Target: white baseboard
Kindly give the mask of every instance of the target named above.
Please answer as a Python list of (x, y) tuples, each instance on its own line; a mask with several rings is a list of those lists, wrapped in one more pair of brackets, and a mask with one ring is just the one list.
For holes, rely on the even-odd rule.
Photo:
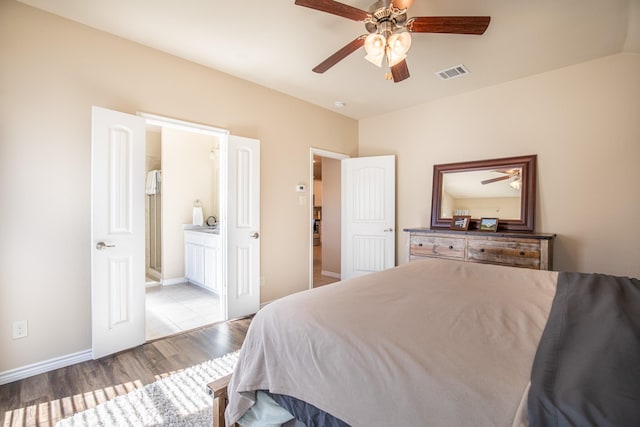
[(161, 280), (161, 274), (156, 270), (152, 268), (148, 268), (146, 271), (146, 275), (149, 277), (153, 278), (154, 280), (159, 281)]
[(341, 279), (341, 275), (342, 274), (333, 272), (323, 270), (321, 271), (321, 275), (322, 275), (334, 278)]
[(178, 277), (180, 278), (166, 279), (162, 280), (161, 284), (164, 286), (165, 285), (173, 285), (187, 282), (188, 280), (184, 277)]
[(0, 385), (6, 384), (40, 374), (82, 362), (87, 361), (92, 359), (92, 349), (87, 350), (71, 354), (55, 358), (18, 368), (2, 372), (0, 372)]

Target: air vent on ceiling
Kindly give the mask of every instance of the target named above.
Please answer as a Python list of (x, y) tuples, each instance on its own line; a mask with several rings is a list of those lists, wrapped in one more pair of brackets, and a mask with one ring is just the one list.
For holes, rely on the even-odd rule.
[(439, 78), (443, 80), (447, 80), (463, 76), (469, 73), (469, 70), (463, 65), (462, 64), (443, 70), (439, 71), (435, 73)]

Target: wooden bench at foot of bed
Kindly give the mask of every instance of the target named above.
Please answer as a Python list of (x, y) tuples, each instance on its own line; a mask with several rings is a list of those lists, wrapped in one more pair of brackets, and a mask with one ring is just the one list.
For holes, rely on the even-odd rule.
[(214, 398), (213, 407), (213, 427), (225, 427), (225, 415), (224, 415), (228, 402), (227, 388), (232, 374), (220, 378), (212, 382), (207, 385), (209, 394)]

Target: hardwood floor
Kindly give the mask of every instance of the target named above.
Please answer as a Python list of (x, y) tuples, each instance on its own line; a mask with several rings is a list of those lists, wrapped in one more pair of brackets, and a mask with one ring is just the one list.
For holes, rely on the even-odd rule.
[(171, 373), (240, 349), (252, 318), (244, 318), (238, 320), (219, 323), (176, 335), (149, 342), (139, 347), (97, 360), (84, 362), (0, 386), (0, 426), (53, 426), (59, 420), (121, 394), (146, 385)]

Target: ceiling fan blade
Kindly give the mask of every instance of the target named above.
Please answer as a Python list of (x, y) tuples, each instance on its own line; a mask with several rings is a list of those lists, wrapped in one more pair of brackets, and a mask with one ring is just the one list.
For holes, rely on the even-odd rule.
[(315, 67), (313, 71), (317, 73), (323, 73), (335, 65), (340, 61), (364, 45), (366, 35), (362, 35), (349, 43)]
[(407, 60), (402, 60), (401, 62), (391, 67), (391, 71), (394, 83), (397, 83), (406, 79), (410, 77), (410, 75), (406, 61)]
[(512, 177), (507, 175), (508, 176), (505, 176), (489, 179), (481, 181), (481, 184), (485, 185), (491, 183), (509, 179)]
[(504, 173), (504, 174), (515, 175), (520, 173), (520, 170), (518, 169), (503, 169), (501, 170), (495, 170), (495, 172)]
[(411, 32), (422, 33), (439, 33), (468, 34), (481, 35), (486, 31), (491, 19), (489, 16), (448, 16), (446, 17), (418, 17), (410, 18), (407, 22), (407, 30)]
[(369, 13), (363, 10), (332, 0), (295, 0), (295, 4), (301, 6), (310, 8), (357, 21), (364, 21), (371, 16)]
[(414, 0), (393, 0), (392, 2), (393, 6), (399, 9), (408, 9), (412, 4)]

